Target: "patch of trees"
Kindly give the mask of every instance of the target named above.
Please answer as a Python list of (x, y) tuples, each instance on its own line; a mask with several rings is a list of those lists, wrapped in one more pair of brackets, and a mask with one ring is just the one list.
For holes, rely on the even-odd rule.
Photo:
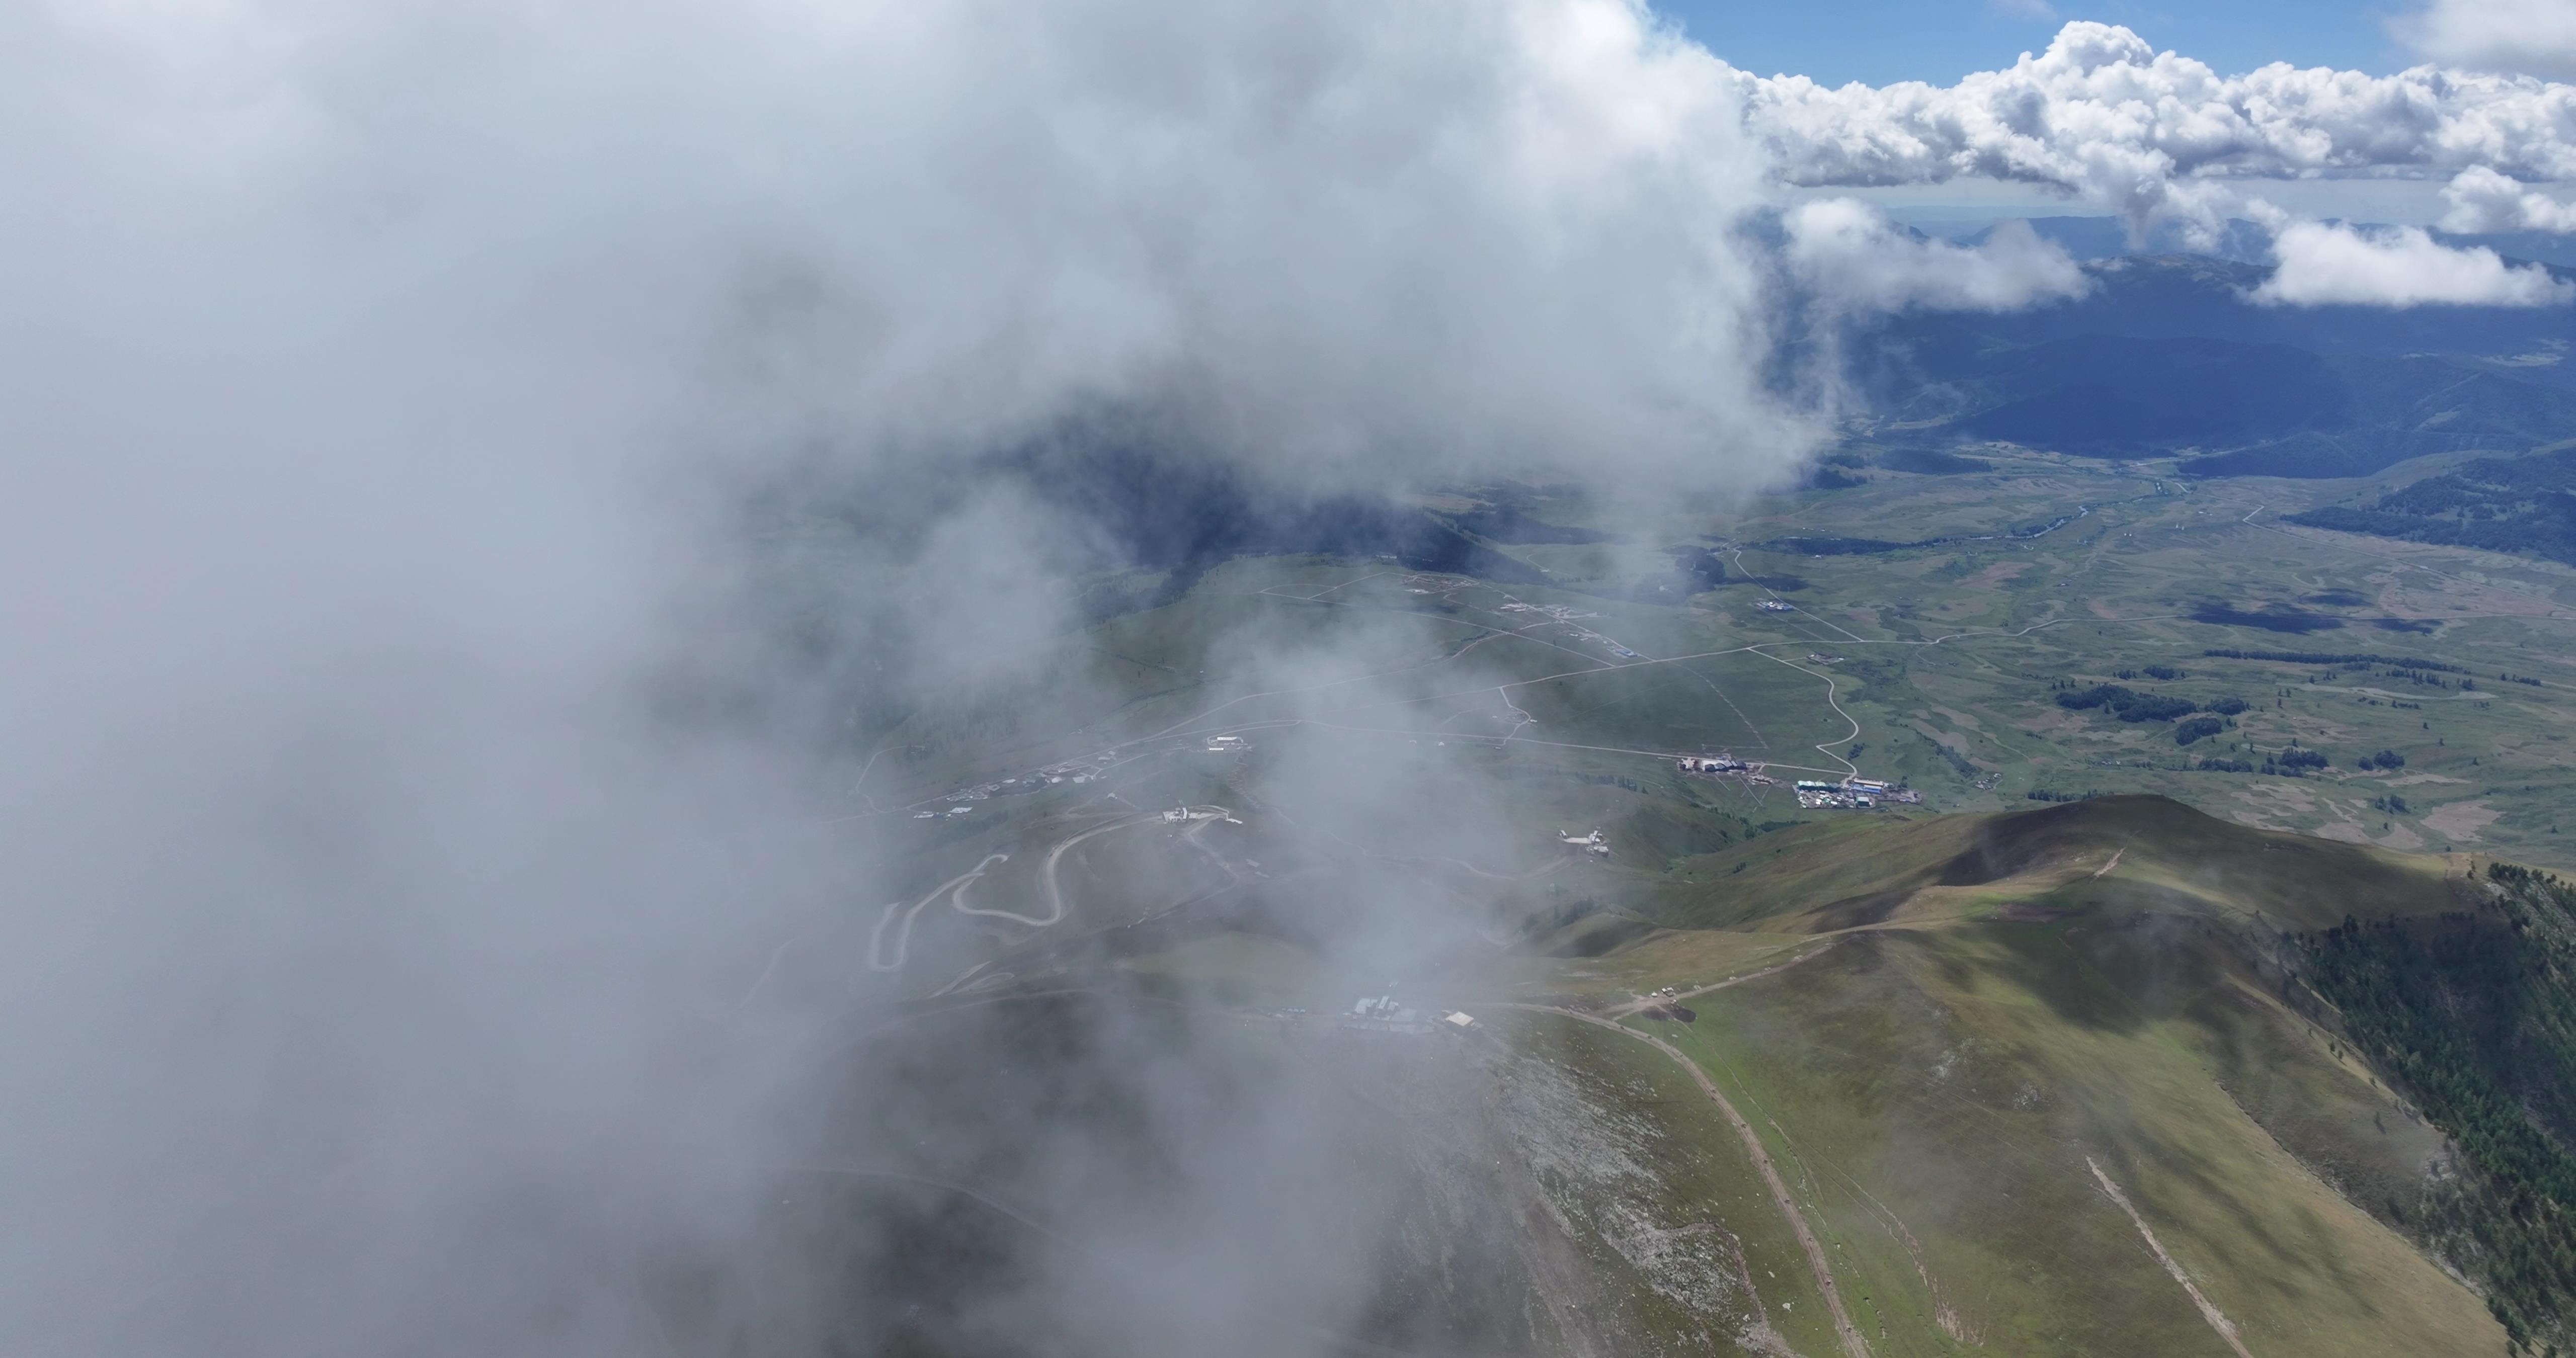
[(2385, 749), (2363, 756), (2358, 762), (2357, 767), (2363, 771), (2382, 770), (2392, 770), (2404, 767), (2406, 763), (2405, 756), (2392, 750)]
[(2321, 653), (2279, 650), (2250, 650), (2223, 648), (2203, 650), (2203, 655), (2209, 657), (2319, 665), (2383, 665), (2448, 673), (2468, 673), (2462, 666), (2420, 658), (2396, 657), (2370, 653)]
[(2175, 729), (2174, 738), (2177, 746), (2188, 746), (2199, 740), (2216, 735), (2227, 729), (2228, 724), (2224, 719), (2214, 716), (2200, 716), (2180, 723)]
[(2242, 773), (2256, 772), (2256, 765), (2249, 761), (2223, 758), (2202, 758), (2193, 766), (2195, 771)]
[(2100, 684), (2090, 688), (2058, 692), (2055, 700), (2059, 706), (2072, 710), (2107, 708), (2123, 722), (2174, 720), (2197, 710), (2198, 704), (2188, 699), (2143, 693), (2117, 684)]
[(2409, 812), (2409, 805), (2403, 797), (2393, 794), (2375, 798), (2369, 803), (2373, 808), (2390, 815), (2403, 815)]
[(2567, 1147), (2576, 1126), (2576, 888), (2549, 874), (2497, 863), (2487, 870), (2492, 911), (2456, 912), (2433, 919), (2344, 924), (2294, 940), (2302, 972), (2310, 988), (2338, 1009), (2353, 1043), (2409, 1092), (2425, 1116), (2451, 1138), (2465, 1163), (2462, 1179), (2409, 1225), (2456, 1266), (2482, 1278), (2493, 1310), (2518, 1350), (2567, 1340), (2576, 1285), (2576, 1158)]
[(2234, 716), (2248, 710), (2249, 703), (2240, 697), (2230, 695), (2203, 704), (2203, 710), (2223, 716)]
[(2025, 794), (2027, 800), (2052, 803), (2072, 803), (2108, 795), (2092, 789), (2081, 793), (2055, 791), (2046, 789), (2034, 788)]
[(2543, 687), (2543, 682), (2537, 678), (2512, 674), (2500, 671), (2497, 678), (2501, 681), (2536, 687)]
[(2305, 770), (2328, 768), (2330, 761), (2322, 753), (2293, 746), (2278, 754), (2267, 754), (2260, 770), (2263, 774), (2296, 778), (2305, 776)]

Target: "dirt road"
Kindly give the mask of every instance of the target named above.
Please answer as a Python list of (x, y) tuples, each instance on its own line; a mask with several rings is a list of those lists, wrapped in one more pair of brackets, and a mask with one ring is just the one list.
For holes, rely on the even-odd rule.
[(1779, 1172), (1753, 1129), (1700, 1066), (1682, 1051), (1661, 1039), (1598, 1016), (1552, 1006), (1516, 1003), (1505, 1007), (1554, 1014), (1597, 1026), (1654, 1046), (1681, 1065), (1728, 1120), (1764, 1178), (1775, 1204), (1790, 1224), (1810, 1264), (1816, 1282), (1828, 1308), (1847, 1358), (1870, 1358), (1870, 1349), (1847, 1313), (1826, 1255)]
[(1706, 985), (1679, 992), (1671, 996), (1654, 996), (1640, 997), (1606, 1011), (1609, 1017), (1617, 1018), (1775, 975), (1803, 964), (1824, 953), (1840, 943), (1846, 935), (1835, 935), (1823, 945), (1766, 968)]

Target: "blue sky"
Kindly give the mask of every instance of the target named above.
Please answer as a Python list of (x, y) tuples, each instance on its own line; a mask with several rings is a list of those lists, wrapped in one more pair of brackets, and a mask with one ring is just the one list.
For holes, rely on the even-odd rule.
[(2275, 60), (2385, 73), (2414, 63), (2412, 57), (2387, 37), (2382, 22), (2402, 6), (2335, 3), (2330, 0), (2110, 0), (2095, 4), (2054, 4), (2055, 18), (2029, 17), (2040, 5), (2024, 0), (1648, 0), (1657, 11), (1680, 22), (1691, 36), (1731, 63), (1759, 74), (1796, 73), (1835, 85), (1855, 80), (1877, 85), (1910, 78), (1948, 85), (1967, 72), (2009, 65), (2024, 50), (2039, 50), (2069, 18), (2126, 24), (2160, 49), (2175, 49), (2232, 75)]

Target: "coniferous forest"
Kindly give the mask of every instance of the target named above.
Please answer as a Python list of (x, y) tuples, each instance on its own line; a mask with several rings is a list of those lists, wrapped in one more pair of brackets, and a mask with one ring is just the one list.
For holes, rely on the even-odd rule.
[(2451, 1138), (2462, 1163), (2459, 1181), (2429, 1196), (2421, 1219), (2404, 1223), (2486, 1288), (2491, 1308), (2521, 1349), (2556, 1355), (2568, 1340), (2576, 1291), (2576, 1156), (2569, 1149), (2576, 1126), (2576, 883), (2500, 862), (2486, 869), (2480, 906), (2429, 921), (2354, 921), (2298, 939), (2307, 984), (2340, 1011), (2352, 1040), (2416, 1100), (2423, 1114)]

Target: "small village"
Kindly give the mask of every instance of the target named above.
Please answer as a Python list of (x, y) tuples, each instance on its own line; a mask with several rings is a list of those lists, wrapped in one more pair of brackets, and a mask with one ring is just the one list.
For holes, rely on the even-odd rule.
[(1795, 785), (1799, 806), (1809, 809), (1870, 809), (1881, 803), (1918, 804), (1923, 800), (1919, 792), (1880, 780), (1859, 777), (1854, 775), (1837, 782), (1817, 780), (1798, 780)]
[[(1922, 794), (1908, 787), (1855, 774), (1838, 781), (1796, 780), (1793, 787), (1800, 807), (1807, 809), (1870, 809), (1882, 803), (1921, 804)], [(1684, 775), (1733, 778), (1753, 787), (1777, 787), (1781, 782), (1767, 773), (1764, 765), (1722, 753), (1715, 755), (1680, 755), (1676, 766)]]

